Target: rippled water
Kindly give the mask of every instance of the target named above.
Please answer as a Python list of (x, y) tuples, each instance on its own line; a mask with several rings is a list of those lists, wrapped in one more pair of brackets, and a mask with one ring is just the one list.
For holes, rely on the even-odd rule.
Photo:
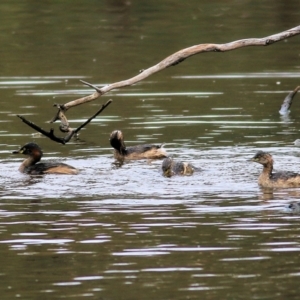
[[(62, 146), (36, 133), (17, 118), (17, 113), (48, 130), (53, 126), (56, 134), (62, 136), (57, 125), (48, 122), (55, 114), (54, 103), (64, 103), (94, 92), (78, 81), (84, 80), (100, 86), (134, 76), (140, 69), (149, 67), (177, 50), (197, 43), (212, 42), (221, 43), (254, 36), (266, 36), (299, 25), (292, 22), (299, 19), (296, 0), (272, 5), (263, 0), (253, 8), (251, 2), (231, 4), (220, 2), (214, 7), (207, 1), (182, 5), (173, 1), (139, 3), (118, 1), (87, 7), (85, 2), (74, 0), (46, 7), (35, 1), (2, 4), (3, 67), (0, 79), (1, 98), (0, 169), (0, 255), (1, 259), (0, 282), (1, 299), (65, 299), (298, 299), (299, 255), (299, 216), (286, 209), (290, 202), (299, 201), (300, 189), (265, 190), (258, 187), (257, 179), (262, 167), (248, 161), (259, 148), (273, 154), (276, 169), (298, 171), (299, 149), (293, 143), (299, 136), (299, 95), (295, 95), (290, 115), (283, 117), (278, 112), (285, 96), (299, 84), (299, 36), (263, 49), (249, 48), (222, 54), (212, 53), (196, 56), (130, 87), (113, 91), (86, 105), (70, 109), (67, 114), (72, 127), (77, 127), (95, 112), (102, 103), (112, 98), (113, 103), (80, 132), (79, 139)], [(162, 176), (160, 160), (126, 162), (121, 166), (115, 163), (108, 138), (115, 128), (123, 131), (127, 145), (142, 143), (162, 143), (170, 156), (193, 164), (198, 169), (193, 176), (166, 178)], [(43, 160), (59, 160), (77, 167), (81, 172), (76, 176), (60, 175), (30, 176), (19, 173), (18, 168), (23, 158), (11, 153), (30, 140), (38, 143), (44, 150)], [(256, 29), (261, 11), (266, 22)]]
[[(287, 91), (281, 90), (273, 110), (267, 108), (267, 115), (236, 100), (232, 107), (219, 102), (228, 96), (225, 92), (157, 93), (142, 92), (144, 84), (138, 94), (130, 87), (128, 94), (116, 92), (110, 95), (114, 101), (111, 106), (81, 132), (79, 141), (62, 146), (37, 135), (15, 118), (12, 112), (7, 114), (10, 122), (17, 123), (22, 134), (16, 134), (11, 130), (4, 131), (1, 136), (12, 140), (11, 144), (3, 144), (0, 178), (2, 183), (0, 208), (1, 256), (8, 258), (3, 260), (2, 287), (8, 298), (15, 297), (31, 298), (43, 296), (56, 299), (65, 295), (75, 298), (87, 297), (96, 299), (105, 295), (118, 299), (125, 294), (124, 299), (140, 298), (151, 299), (158, 297), (164, 299), (173, 298), (180, 299), (206, 297), (218, 298), (226, 291), (226, 298), (252, 297), (265, 298), (271, 296), (277, 298), (288, 297), (297, 298), (297, 292), (294, 288), (298, 275), (298, 260), (299, 242), (298, 217), (287, 210), (288, 203), (299, 200), (299, 189), (264, 191), (257, 186), (257, 178), (262, 167), (248, 161), (258, 149), (266, 149), (273, 154), (277, 168), (297, 170), (299, 151), (292, 143), (297, 136), (296, 101), (289, 116), (285, 118), (279, 117), (278, 109)], [(200, 169), (193, 176), (164, 178), (161, 173), (161, 161), (132, 161), (120, 166), (115, 164), (108, 141), (110, 130), (122, 128), (128, 144), (132, 145), (138, 142), (165, 142), (165, 149), (174, 158), (190, 162)], [(29, 176), (21, 174), (17, 170), (22, 158), (9, 153), (30, 139), (44, 146), (45, 159), (58, 159), (80, 168), (80, 174), (76, 176)], [(83, 93), (80, 87), (63, 87), (61, 91), (49, 88), (45, 79), (9, 78), (2, 82), (6, 87), (13, 83), (16, 95), (42, 97), (61, 93), (79, 95)], [(133, 117), (110, 113), (120, 100), (127, 103), (130, 94)], [(38, 119), (38, 105), (22, 105), (18, 109), (31, 120)], [(254, 82), (244, 91), (254, 97), (259, 93), (268, 98), (268, 89), (261, 89)], [(201, 108), (191, 107), (202, 98), (210, 101), (212, 107), (201, 113)], [(71, 119), (71, 123), (82, 124), (84, 118)], [(74, 79), (66, 78), (59, 82), (49, 80), (51, 85)], [(176, 112), (184, 100), (188, 105)], [(260, 105), (270, 107), (267, 98)], [(43, 95), (38, 92), (41, 83)]]

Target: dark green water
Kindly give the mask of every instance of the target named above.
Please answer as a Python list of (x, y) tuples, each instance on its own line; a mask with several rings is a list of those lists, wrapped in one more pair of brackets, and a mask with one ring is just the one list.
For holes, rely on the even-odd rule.
[[(93, 102), (69, 110), (67, 114), (72, 126), (77, 127), (110, 98), (114, 102), (80, 133), (80, 141), (61, 145), (37, 135), (15, 116), (20, 113), (49, 131), (51, 125), (59, 136), (58, 123), (50, 125), (48, 121), (55, 115), (54, 103), (64, 103), (94, 92), (78, 81), (85, 80), (100, 86), (132, 77), (180, 49), (200, 43), (225, 43), (244, 38), (268, 36), (299, 25), (299, 5), (297, 1), (242, 1), (232, 2), (190, 1), (186, 3), (175, 1), (71, 1), (4, 1), (0, 5), (1, 72), (0, 77), (1, 102), (0, 157), (1, 162), (0, 179), (0, 283), (1, 299), (219, 299), (298, 299), (300, 248), (299, 215), (291, 215), (286, 208), (289, 203), (300, 199), (300, 189), (266, 191), (259, 188), (256, 182), (262, 167), (248, 161), (259, 148), (273, 154), (276, 169), (299, 171), (299, 149), (292, 144), (300, 135), (298, 94), (288, 117), (282, 118), (278, 112), (285, 96), (300, 83), (299, 36), (265, 47), (250, 47), (224, 53), (205, 53), (190, 58), (178, 65), (160, 72), (133, 86), (113, 91)], [(161, 161), (134, 161), (119, 167), (115, 165), (108, 139), (114, 129), (122, 129), (128, 146), (140, 143), (165, 143), (165, 149), (174, 158), (187, 161), (203, 169), (190, 177), (164, 178), (161, 173)], [(80, 168), (78, 176), (57, 176), (31, 177), (17, 172), (23, 158), (10, 153), (29, 141), (37, 142), (44, 150), (44, 160), (58, 159)]]

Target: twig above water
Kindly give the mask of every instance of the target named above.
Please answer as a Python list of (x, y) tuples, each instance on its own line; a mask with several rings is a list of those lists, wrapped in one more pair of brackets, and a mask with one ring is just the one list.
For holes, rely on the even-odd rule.
[(55, 136), (53, 127), (51, 128), (49, 132), (43, 129), (37, 125), (32, 122), (28, 120), (24, 117), (20, 115), (17, 115), (23, 122), (35, 130), (39, 132), (47, 137), (52, 140), (58, 143), (65, 144), (70, 141), (70, 140), (73, 136), (78, 134), (79, 131), (89, 123), (105, 109), (112, 101), (111, 99), (101, 106), (101, 107), (95, 114), (88, 119), (76, 129), (69, 129), (67, 132), (69, 133), (64, 137), (63, 138)]
[(177, 65), (189, 57), (198, 54), (208, 52), (223, 52), (235, 50), (239, 48), (251, 46), (268, 46), (280, 41), (300, 34), (300, 25), (290, 29), (279, 33), (262, 38), (251, 38), (239, 40), (223, 44), (200, 44), (183, 49), (169, 56), (150, 68), (144, 69), (137, 75), (129, 79), (107, 85), (101, 88), (97, 87), (94, 85), (81, 81), (85, 84), (97, 90), (93, 94), (74, 100), (62, 105), (65, 111), (71, 108), (94, 100), (112, 90), (132, 85), (150, 76), (151, 75), (169, 67)]
[[(65, 114), (68, 109), (85, 103), (93, 101), (112, 90), (132, 85), (158, 72), (171, 66), (174, 66), (182, 62), (186, 59), (197, 54), (209, 52), (223, 52), (230, 51), (249, 46), (268, 46), (280, 41), (300, 34), (300, 25), (285, 31), (262, 38), (251, 38), (238, 40), (223, 44), (200, 44), (186, 48), (172, 54), (153, 66), (146, 69), (142, 69), (139, 74), (129, 79), (106, 85), (101, 88), (88, 82), (82, 81), (81, 82), (96, 90), (93, 94), (74, 100), (64, 104), (54, 104), (59, 110), (51, 122), (55, 122), (57, 120), (61, 120), (60, 131), (68, 133), (66, 138), (61, 139), (54, 136), (53, 129), (46, 133), (48, 137), (58, 142), (66, 143), (69, 137), (74, 135), (74, 130), (69, 127), (69, 123)], [(19, 116), (26, 124), (45, 135), (45, 131), (31, 122), (26, 120), (24, 117)], [(42, 132), (36, 129), (38, 128), (44, 132)]]

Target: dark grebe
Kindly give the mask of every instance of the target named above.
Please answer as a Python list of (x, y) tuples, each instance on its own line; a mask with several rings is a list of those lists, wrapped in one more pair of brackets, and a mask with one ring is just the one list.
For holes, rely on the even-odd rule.
[(110, 142), (111, 146), (115, 149), (114, 152), (114, 157), (119, 160), (130, 159), (158, 159), (166, 157), (167, 155), (162, 146), (162, 145), (145, 144), (128, 147), (125, 146), (123, 134), (120, 130), (116, 130), (111, 133), (110, 138)]
[(28, 156), (23, 162), (19, 168), (20, 172), (33, 175), (48, 174), (78, 174), (79, 171), (75, 168), (69, 165), (62, 163), (56, 162), (38, 163), (41, 159), (43, 155), (41, 148), (37, 144), (33, 143), (26, 143), (20, 150), (11, 152), (14, 154), (18, 154), (20, 153)]
[(258, 151), (254, 157), (250, 160), (259, 163), (263, 165), (263, 170), (258, 179), (258, 183), (263, 187), (272, 188), (281, 188), (300, 187), (300, 174), (293, 172), (286, 171), (280, 172), (272, 173), (273, 169), (273, 159), (271, 155), (262, 151)]
[(194, 171), (195, 168), (190, 164), (185, 162), (177, 161), (175, 161), (169, 157), (168, 157), (163, 160), (162, 167), (163, 175), (167, 177), (170, 177), (174, 175), (192, 175)]

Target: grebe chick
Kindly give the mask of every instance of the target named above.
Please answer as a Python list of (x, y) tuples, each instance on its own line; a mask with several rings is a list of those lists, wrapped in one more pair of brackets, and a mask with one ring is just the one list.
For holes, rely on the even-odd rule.
[(281, 188), (300, 187), (300, 174), (294, 172), (286, 171), (279, 172), (273, 173), (273, 159), (271, 155), (262, 151), (258, 151), (255, 155), (251, 160), (255, 162), (259, 163), (263, 165), (263, 170), (258, 179), (258, 182), (260, 186), (268, 188)]
[(66, 164), (57, 162), (38, 163), (41, 159), (43, 155), (41, 148), (36, 144), (31, 142), (26, 144), (19, 150), (11, 152), (14, 154), (18, 154), (20, 153), (28, 156), (19, 167), (19, 171), (23, 173), (34, 175), (49, 174), (77, 174), (79, 173), (78, 169)]
[(123, 134), (120, 130), (116, 130), (111, 133), (110, 138), (110, 143), (114, 150), (114, 156), (117, 160), (132, 159), (158, 159), (166, 157), (167, 155), (162, 145), (147, 144), (139, 145), (128, 147), (125, 146)]
[(177, 161), (175, 161), (169, 157), (168, 157), (164, 159), (162, 163), (162, 167), (163, 175), (167, 177), (170, 177), (174, 175), (192, 175), (194, 171), (195, 168), (190, 164), (185, 162)]

